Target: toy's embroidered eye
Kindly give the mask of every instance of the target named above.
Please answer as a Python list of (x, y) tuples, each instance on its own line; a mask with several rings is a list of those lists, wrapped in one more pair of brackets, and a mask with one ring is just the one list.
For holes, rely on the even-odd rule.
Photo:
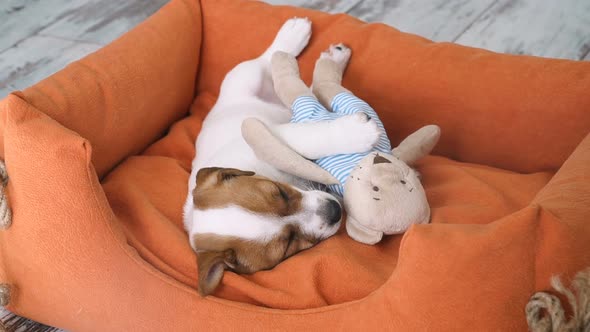
[(378, 190), (379, 192), (379, 189), (376, 185), (375, 187), (374, 185), (373, 190), (377, 192)]
[(405, 185), (406, 183), (406, 181), (404, 180), (400, 180), (401, 183)]

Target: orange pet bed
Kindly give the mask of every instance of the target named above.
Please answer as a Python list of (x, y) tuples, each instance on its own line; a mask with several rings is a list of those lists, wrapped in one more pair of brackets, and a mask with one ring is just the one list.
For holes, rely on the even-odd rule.
[[(330, 15), (308, 10), (233, 0), (173, 0), (147, 21), (108, 46), (23, 91), (11, 94), (0, 103), (0, 157), (5, 160), (9, 177), (7, 197), (13, 213), (12, 226), (0, 232), (0, 282), (11, 285), (10, 311), (44, 323), (74, 331), (159, 331), (220, 330), (360, 330), (526, 330), (525, 306), (532, 293), (550, 288), (549, 277), (560, 274), (566, 281), (590, 262), (590, 63), (506, 55), (445, 43), (436, 43), (378, 24), (367, 24), (345, 15)], [(272, 270), (241, 276), (228, 271), (214, 295), (203, 298), (197, 294), (197, 263), (182, 226), (181, 213), (196, 139), (202, 122), (215, 101), (224, 74), (240, 61), (257, 56), (269, 45), (282, 22), (293, 16), (307, 16), (314, 22), (311, 43), (299, 59), (303, 76), (309, 82), (315, 58), (331, 43), (344, 41), (355, 51), (343, 84), (369, 103), (379, 112), (394, 145), (420, 126), (433, 123), (442, 127), (442, 139), (432, 155), (423, 159), (418, 167), (432, 208), (432, 224), (414, 226), (404, 235), (388, 237), (373, 247), (350, 240), (343, 228), (337, 235), (285, 261)]]

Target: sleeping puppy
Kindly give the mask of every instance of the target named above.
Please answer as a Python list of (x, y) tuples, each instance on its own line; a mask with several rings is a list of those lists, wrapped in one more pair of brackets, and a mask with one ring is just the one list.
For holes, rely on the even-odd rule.
[(270, 63), (273, 52), (282, 51), (297, 56), (306, 47), (311, 35), (311, 21), (301, 18), (295, 18), (287, 21), (281, 28), (270, 47), (258, 58), (240, 63), (227, 74), (222, 84), (218, 100), (206, 118), (196, 142), (197, 155), (193, 161), (184, 211), (184, 225), (189, 237), (190, 244), (197, 254), (199, 293), (204, 296), (212, 293), (221, 281), (225, 269), (241, 273), (248, 273), (271, 268), (295, 253), (308, 248), (333, 235), (339, 228), (342, 217), (341, 204), (332, 196), (319, 190), (305, 190), (311, 186), (305, 181), (278, 170), (258, 159), (241, 136), (241, 125), (244, 119), (254, 117), (265, 123), (278, 136), (302, 155), (310, 159), (333, 154), (366, 151), (376, 144), (379, 136), (374, 121), (355, 117), (345, 117), (330, 122), (290, 123), (291, 111), (283, 105), (275, 93), (270, 72)]

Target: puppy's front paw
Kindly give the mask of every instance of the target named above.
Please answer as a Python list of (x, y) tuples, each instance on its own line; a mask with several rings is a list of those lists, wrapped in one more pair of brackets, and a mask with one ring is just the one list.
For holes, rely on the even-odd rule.
[(360, 153), (368, 151), (377, 145), (381, 134), (381, 132), (375, 120), (371, 119), (365, 112), (358, 112), (351, 115), (344, 116), (334, 121), (333, 124), (338, 133), (338, 138), (346, 148), (342, 153)]
[(297, 57), (307, 45), (311, 36), (311, 21), (307, 18), (292, 18), (285, 22), (279, 31), (272, 45), (273, 51), (283, 51)]
[(367, 114), (363, 112), (358, 112), (351, 115), (351, 119), (353, 119), (359, 122), (360, 123), (365, 123), (372, 119), (370, 118), (371, 117)]

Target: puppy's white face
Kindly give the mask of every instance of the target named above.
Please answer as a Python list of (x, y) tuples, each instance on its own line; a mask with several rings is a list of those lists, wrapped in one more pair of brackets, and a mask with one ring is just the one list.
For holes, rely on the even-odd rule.
[(329, 194), (319, 191), (302, 191), (288, 184), (277, 182), (250, 172), (225, 168), (203, 168), (197, 174), (197, 184), (193, 192), (194, 204), (192, 229), (190, 231), (190, 241), (198, 256), (199, 278), (199, 291), (204, 295), (211, 293), (219, 283), (225, 269), (230, 269), (239, 273), (248, 273), (271, 268), (291, 255), (308, 248), (336, 233), (341, 223), (341, 208), (338, 202)]

